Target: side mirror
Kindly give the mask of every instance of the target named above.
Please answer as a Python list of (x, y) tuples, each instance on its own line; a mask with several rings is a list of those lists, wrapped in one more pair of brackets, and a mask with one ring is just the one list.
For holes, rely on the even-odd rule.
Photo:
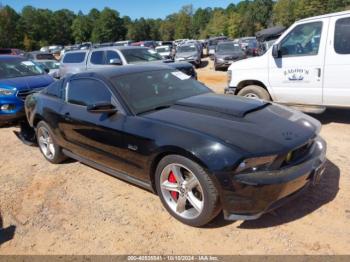
[(276, 44), (277, 45), (273, 45), (272, 50), (272, 55), (275, 59), (280, 58), (282, 57), (281, 50), (280, 51), (280, 46)]
[(116, 58), (112, 59), (110, 59), (109, 62), (110, 65), (122, 65), (122, 61), (120, 59)]
[(44, 71), (48, 74), (50, 71), (51, 70), (47, 67), (44, 67)]
[(92, 113), (104, 113), (113, 114), (117, 112), (118, 111), (116, 107), (109, 102), (100, 102), (90, 105), (87, 106), (87, 111), (88, 111)]

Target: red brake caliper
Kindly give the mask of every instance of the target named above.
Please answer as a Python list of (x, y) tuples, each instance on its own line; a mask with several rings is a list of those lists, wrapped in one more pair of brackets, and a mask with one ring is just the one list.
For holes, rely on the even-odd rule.
[[(168, 180), (171, 183), (177, 183), (175, 176), (172, 171), (171, 171), (169, 175)], [(176, 200), (178, 199), (178, 192), (174, 191), (171, 191), (171, 195), (175, 201)]]

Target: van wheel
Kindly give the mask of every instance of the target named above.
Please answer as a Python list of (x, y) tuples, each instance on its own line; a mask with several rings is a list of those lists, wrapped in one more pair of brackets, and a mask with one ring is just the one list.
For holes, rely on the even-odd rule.
[(249, 85), (240, 90), (238, 93), (239, 96), (243, 96), (249, 98), (266, 100), (267, 101), (271, 101), (271, 98), (267, 90), (260, 86), (256, 85)]

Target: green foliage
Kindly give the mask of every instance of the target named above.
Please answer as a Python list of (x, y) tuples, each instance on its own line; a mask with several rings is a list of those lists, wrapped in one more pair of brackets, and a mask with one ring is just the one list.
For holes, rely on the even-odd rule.
[(192, 5), (183, 6), (178, 12), (169, 15), (164, 19), (149, 19), (141, 18), (133, 20), (127, 16), (121, 17), (117, 11), (106, 7), (101, 12), (95, 8), (85, 15), (81, 12), (74, 14), (71, 10), (64, 9), (53, 11), (46, 9), (40, 9), (29, 6), (25, 6), (20, 14), (8, 6), (0, 7), (0, 47), (18, 47), (28, 50), (37, 49), (45, 45), (61, 44), (63, 45), (88, 41), (99, 42), (107, 42), (128, 39), (137, 41), (146, 40), (171, 40), (183, 38), (206, 38), (210, 36), (226, 35), (232, 38), (254, 35), (256, 31), (274, 25), (280, 25), (289, 26), (297, 20), (302, 18), (350, 9), (350, 0), (244, 0), (236, 4), (231, 4), (224, 8), (199, 8), (194, 10)]
[(8, 6), (6, 6), (1, 9), (0, 10), (0, 47), (21, 47), (20, 43), (22, 39), (21, 38), (17, 29), (17, 24), (20, 17), (19, 16), (15, 11), (15, 10)]
[(105, 42), (121, 40), (125, 38), (127, 30), (125, 28), (123, 19), (119, 17), (119, 13), (116, 11), (106, 7), (101, 12), (93, 25), (93, 28), (91, 36), (91, 40), (94, 42)]

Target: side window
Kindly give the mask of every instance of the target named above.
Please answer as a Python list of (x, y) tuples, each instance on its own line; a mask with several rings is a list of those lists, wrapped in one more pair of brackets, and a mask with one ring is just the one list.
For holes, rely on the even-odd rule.
[(111, 93), (105, 85), (99, 81), (91, 79), (78, 79), (76, 80), (72, 80), (69, 84), (67, 97), (69, 103), (85, 106), (99, 102), (111, 102), (112, 98)]
[(64, 58), (63, 59), (63, 63), (82, 63), (85, 59), (85, 57), (86, 53), (84, 52), (77, 52), (75, 53), (69, 53), (65, 54)]
[(314, 22), (312, 23), (302, 24), (297, 26), (282, 40), (281, 45), (281, 51), (283, 56), (297, 56), (316, 55), (318, 54), (321, 36), (322, 28), (322, 22)]
[(334, 46), (335, 50), (338, 54), (350, 54), (350, 16), (349, 18), (345, 18), (337, 20), (335, 26)]
[(46, 89), (46, 95), (52, 96), (54, 97), (61, 98), (62, 96), (62, 87), (64, 80), (65, 79), (61, 79), (57, 81), (56, 81), (49, 85)]
[(106, 63), (109, 64), (111, 59), (118, 59), (122, 60), (121, 59), (119, 55), (116, 51), (112, 51), (108, 50), (106, 54)]
[(104, 62), (104, 51), (93, 51), (91, 57), (90, 62), (93, 64), (100, 65), (104, 64), (105, 60)]

